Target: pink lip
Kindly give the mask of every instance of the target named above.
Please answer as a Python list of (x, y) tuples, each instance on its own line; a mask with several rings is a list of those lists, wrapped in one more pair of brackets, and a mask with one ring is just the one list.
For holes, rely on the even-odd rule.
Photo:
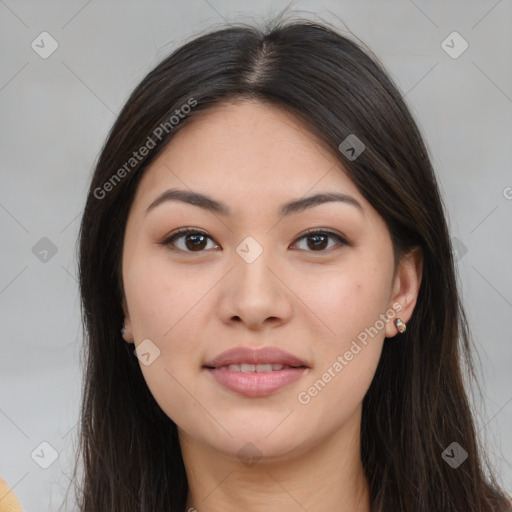
[(275, 347), (265, 347), (257, 349), (246, 347), (237, 347), (223, 352), (213, 359), (205, 363), (203, 367), (212, 368), (217, 368), (231, 364), (239, 364), (243, 363), (256, 364), (279, 364), (296, 367), (309, 367), (306, 363), (297, 357), (287, 352)]
[(228, 389), (242, 395), (253, 397), (258, 397), (268, 395), (285, 387), (298, 380), (308, 368), (301, 367), (299, 368), (285, 368), (281, 370), (260, 373), (252, 372), (247, 373), (228, 370), (223, 370), (212, 368), (206, 368), (207, 372), (213, 376), (219, 384)]
[[(204, 364), (204, 368), (213, 376), (218, 383), (227, 389), (246, 396), (256, 397), (268, 395), (285, 387), (298, 380), (309, 367), (303, 360), (287, 352), (275, 347), (265, 347), (258, 349), (246, 347), (237, 347), (221, 353), (216, 357)], [(227, 369), (219, 370), (219, 367), (242, 363), (255, 364), (279, 364), (292, 367), (269, 372), (240, 372)]]

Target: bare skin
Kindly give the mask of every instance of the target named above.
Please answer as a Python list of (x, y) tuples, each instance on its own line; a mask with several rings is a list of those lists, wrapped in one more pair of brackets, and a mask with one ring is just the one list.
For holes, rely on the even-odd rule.
[[(194, 120), (177, 134), (142, 177), (128, 218), (123, 253), (125, 340), (138, 346), (148, 338), (161, 352), (150, 365), (140, 364), (146, 383), (161, 408), (177, 424), (189, 485), (187, 509), (208, 512), (244, 510), (252, 512), (323, 511), (369, 512), (369, 486), (360, 459), (361, 404), (377, 367), (385, 337), (392, 338), (398, 333), (394, 318), (407, 322), (412, 314), (421, 282), (422, 260), (418, 250), (399, 264), (395, 277), (391, 237), (384, 221), (359, 192), (337, 159), (288, 112), (256, 101), (228, 102)], [(304, 360), (308, 367), (299, 380), (265, 397), (248, 397), (222, 387), (202, 365), (221, 352), (239, 346), (258, 348), (265, 346), (279, 347)], [(146, 212), (147, 207), (169, 188), (198, 192), (226, 204), (233, 213), (227, 216), (178, 201), (165, 201)], [(282, 204), (321, 192), (335, 192), (350, 195), (360, 203), (362, 210), (346, 202), (327, 202), (279, 219), (278, 212)], [(186, 233), (167, 246), (161, 243), (181, 227), (191, 227), (207, 235), (202, 244)], [(236, 250), (248, 236), (258, 243), (246, 248), (264, 250), (250, 264)], [(357, 336), (371, 326), (382, 327), (363, 344)], [(303, 231), (318, 227), (320, 245)], [(320, 390), (308, 392), (320, 378), (325, 385)], [(347, 245), (325, 231), (332, 231), (347, 241)], [(343, 358), (342, 371), (335, 363)], [(361, 350), (354, 352), (354, 339)]]

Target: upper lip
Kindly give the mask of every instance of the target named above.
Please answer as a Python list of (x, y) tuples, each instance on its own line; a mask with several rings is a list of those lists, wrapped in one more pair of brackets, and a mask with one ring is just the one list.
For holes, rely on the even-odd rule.
[(211, 360), (204, 364), (205, 367), (216, 368), (233, 364), (240, 364), (244, 363), (253, 364), (280, 364), (294, 367), (309, 366), (299, 358), (279, 348), (270, 346), (257, 349), (246, 347), (237, 347), (223, 352)]

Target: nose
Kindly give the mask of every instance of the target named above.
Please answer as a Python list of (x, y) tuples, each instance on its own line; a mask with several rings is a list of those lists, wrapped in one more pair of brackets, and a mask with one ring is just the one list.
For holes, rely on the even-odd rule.
[(248, 328), (252, 330), (259, 330), (270, 324), (277, 326), (289, 321), (293, 313), (293, 294), (288, 285), (286, 277), (274, 258), (269, 251), (264, 250), (256, 260), (249, 263), (237, 254), (234, 255), (234, 267), (222, 281), (220, 291), (221, 295), (218, 304), (218, 314), (224, 323), (241, 322)]

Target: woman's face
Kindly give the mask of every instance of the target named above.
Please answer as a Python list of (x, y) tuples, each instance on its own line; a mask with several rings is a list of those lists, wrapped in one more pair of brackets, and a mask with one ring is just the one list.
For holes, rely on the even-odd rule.
[[(399, 317), (406, 322), (412, 313), (420, 277), (414, 265), (401, 266), (394, 279), (392, 242), (384, 221), (358, 191), (338, 161), (288, 112), (254, 101), (225, 104), (200, 116), (178, 133), (142, 177), (130, 212), (125, 234), (122, 267), (125, 292), (126, 341), (135, 343), (145, 381), (160, 407), (178, 426), (180, 435), (233, 457), (249, 445), (261, 456), (278, 457), (301, 453), (330, 435), (359, 422), (361, 403), (376, 370), (384, 339), (398, 334), (392, 319)], [(218, 369), (204, 367), (221, 353), (234, 348), (258, 349), (276, 347), (298, 358), (303, 367), (278, 369), (279, 356), (268, 352), (263, 366)], [(205, 195), (225, 210), (174, 200), (162, 200), (150, 207), (163, 193), (171, 189)], [(350, 200), (306, 204), (282, 211), (283, 205), (318, 194), (345, 194)], [(193, 228), (191, 234), (182, 233), (170, 243), (169, 236), (184, 227)], [(242, 364), (258, 361), (249, 354), (235, 357)], [(306, 234), (311, 228), (319, 233)]]

